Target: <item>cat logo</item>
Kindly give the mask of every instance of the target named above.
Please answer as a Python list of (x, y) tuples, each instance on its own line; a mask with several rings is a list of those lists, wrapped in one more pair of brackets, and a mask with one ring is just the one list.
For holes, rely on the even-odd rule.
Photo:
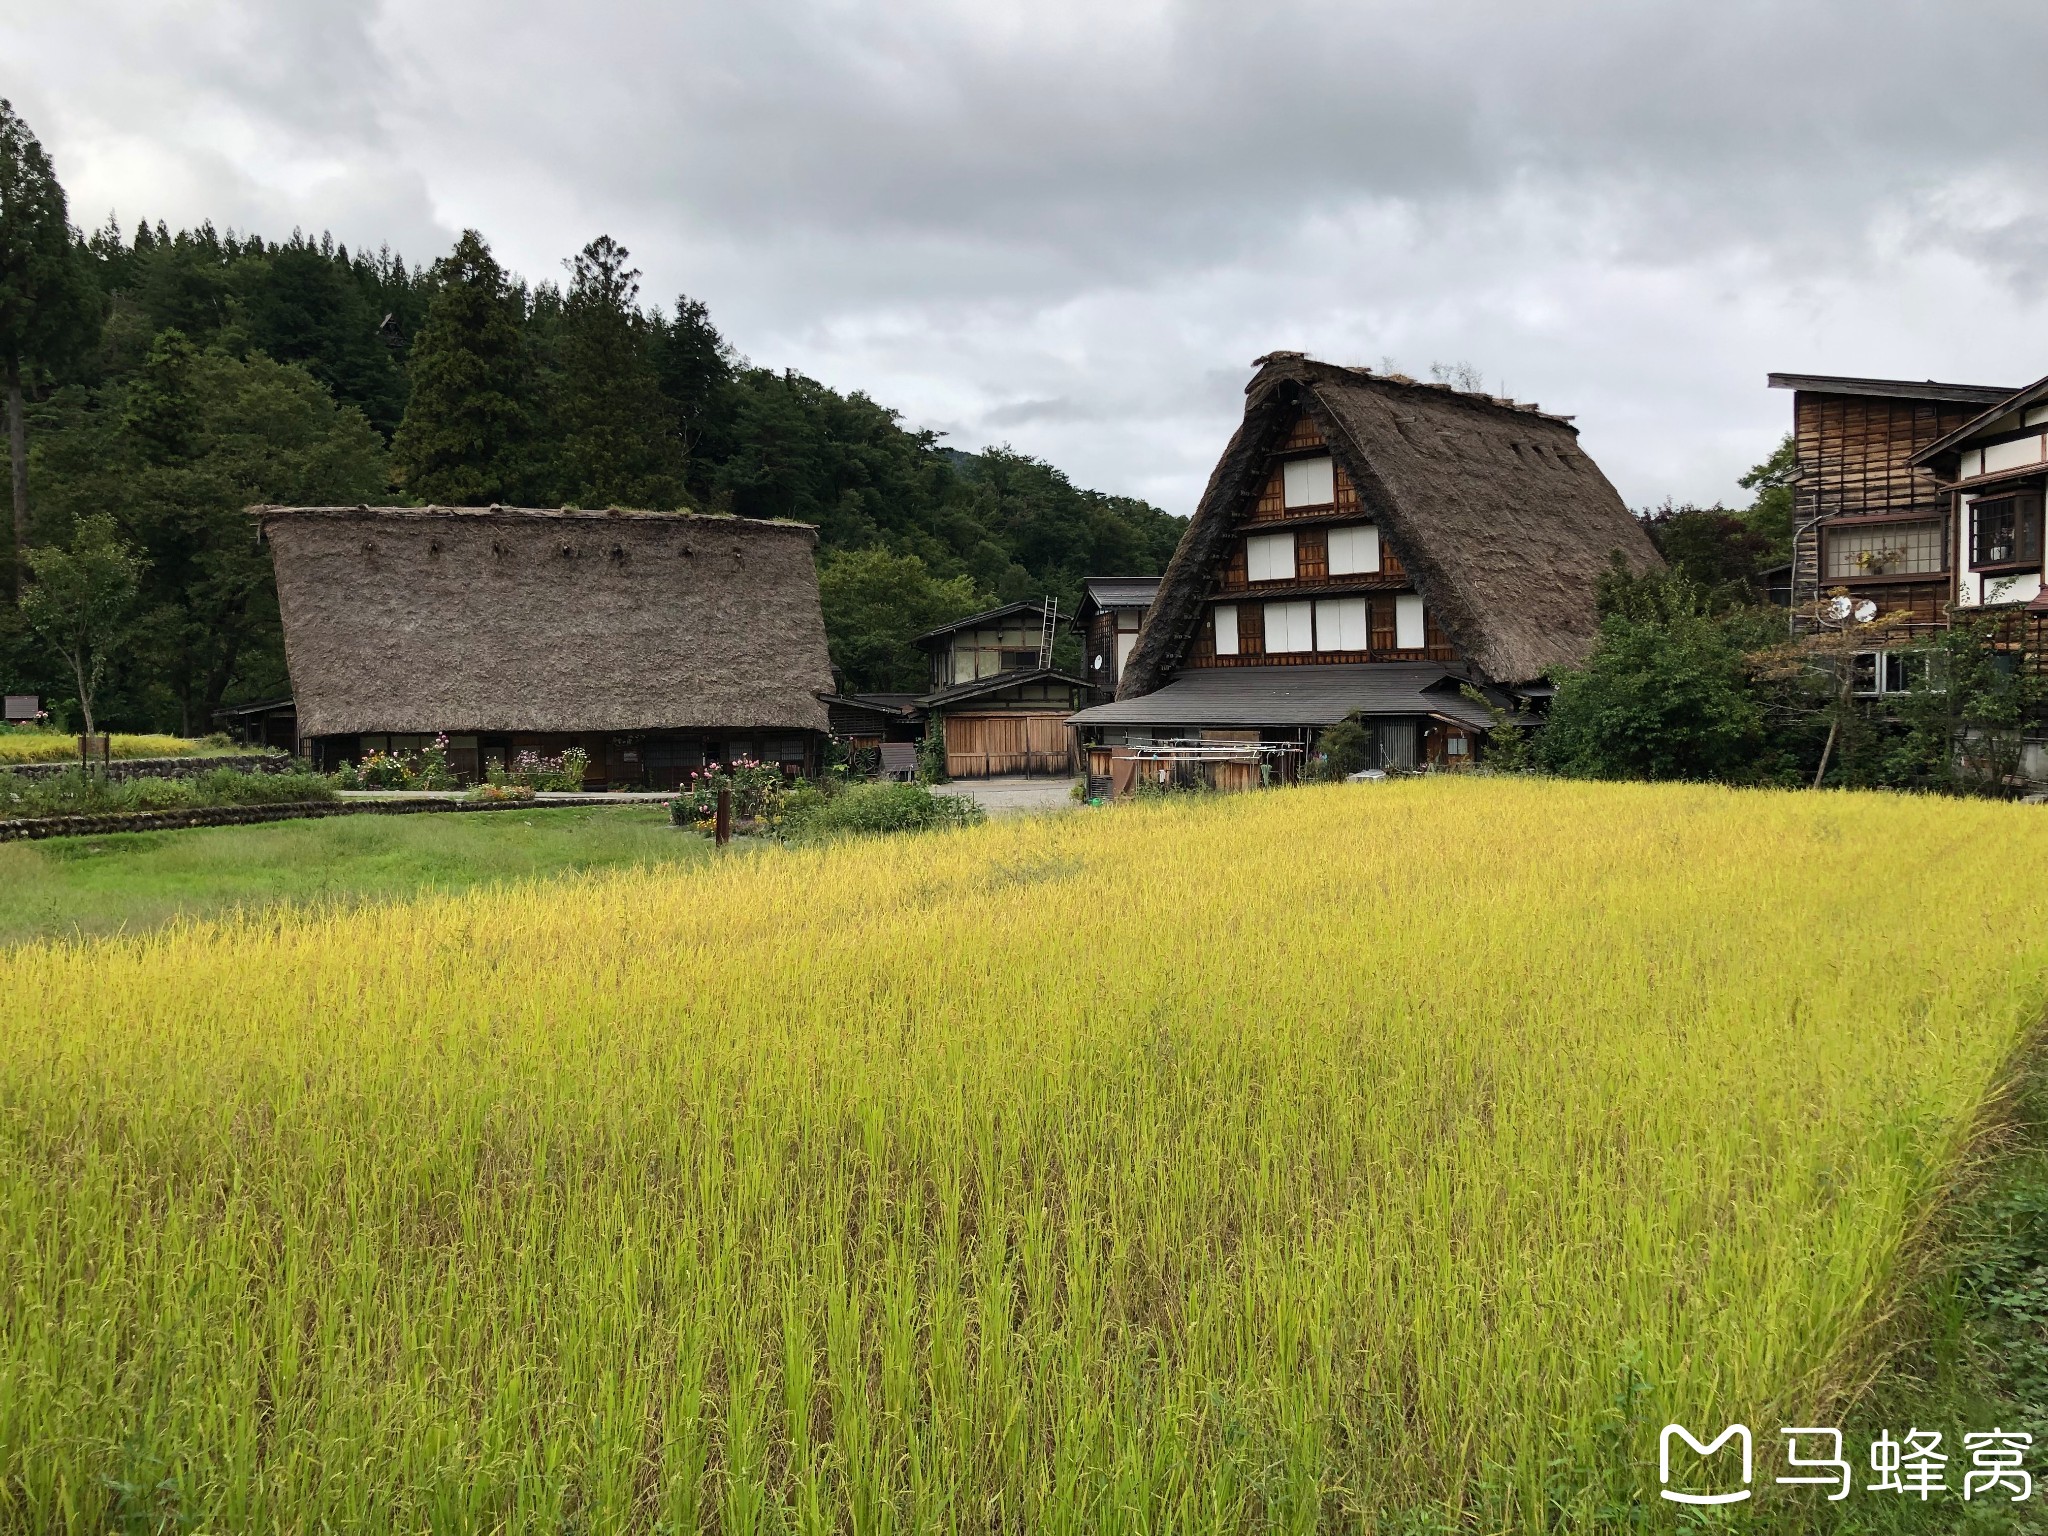
[[(1703, 1444), (1684, 1427), (1675, 1423), (1665, 1425), (1660, 1436), (1659, 1453), (1660, 1496), (1667, 1501), (1690, 1505), (1726, 1505), (1748, 1500), (1752, 1494), (1749, 1485), (1752, 1475), (1752, 1437), (1747, 1425), (1731, 1425), (1711, 1442)], [(1741, 1480), (1744, 1485), (1739, 1491), (1711, 1494), (1692, 1493), (1672, 1490), (1669, 1486), (1671, 1444), (1674, 1436), (1680, 1438), (1700, 1458), (1710, 1458), (1732, 1439), (1739, 1440), (1741, 1451)]]

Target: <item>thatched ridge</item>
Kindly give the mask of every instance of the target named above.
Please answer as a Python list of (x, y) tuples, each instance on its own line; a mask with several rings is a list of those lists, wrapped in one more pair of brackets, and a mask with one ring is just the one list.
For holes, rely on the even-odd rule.
[(815, 530), (806, 525), (691, 514), (513, 508), (281, 507), (251, 508), (271, 546), (301, 736), (438, 731), (824, 730), (831, 677), (813, 559)]
[(1662, 563), (1616, 491), (1581, 447), (1569, 419), (1514, 402), (1312, 360), (1296, 352), (1266, 357), (1247, 389), (1247, 408), (1177, 549), (1117, 691), (1119, 700), (1148, 694), (1171, 678), (1200, 623), (1205, 598), (1282, 436), (1299, 412), (1314, 418), (1359, 495), (1362, 514), (1376, 521), (1400, 554), (1419, 591), (1463, 654), (1492, 681), (1521, 682), (1584, 659), (1596, 637), (1595, 582), (1615, 551), (1637, 573)]

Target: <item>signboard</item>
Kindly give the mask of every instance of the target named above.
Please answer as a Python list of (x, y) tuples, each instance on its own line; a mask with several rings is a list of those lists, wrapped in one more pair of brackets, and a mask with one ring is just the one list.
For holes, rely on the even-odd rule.
[(34, 720), (40, 712), (40, 704), (39, 697), (34, 695), (4, 695), (4, 719), (11, 721)]

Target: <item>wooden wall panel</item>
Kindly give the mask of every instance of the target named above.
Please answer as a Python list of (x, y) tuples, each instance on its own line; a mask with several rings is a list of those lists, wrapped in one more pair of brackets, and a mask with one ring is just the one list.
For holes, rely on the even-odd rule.
[(1062, 774), (1074, 772), (1071, 734), (1064, 714), (1015, 712), (1004, 714), (948, 714), (944, 723), (948, 774), (957, 778), (977, 778), (1005, 774)]
[(1837, 581), (1821, 581), (1817, 520), (1844, 516), (1913, 515), (1949, 518), (1949, 498), (1932, 475), (1909, 464), (1911, 455), (1981, 414), (1983, 407), (1964, 403), (1821, 394), (1802, 391), (1795, 394), (1794, 422), (1800, 477), (1794, 487), (1794, 601), (1807, 601)]

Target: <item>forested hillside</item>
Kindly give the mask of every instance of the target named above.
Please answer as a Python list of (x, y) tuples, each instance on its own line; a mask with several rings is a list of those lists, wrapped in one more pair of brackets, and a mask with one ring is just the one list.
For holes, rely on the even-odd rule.
[[(491, 502), (697, 509), (815, 522), (833, 657), (854, 688), (920, 687), (912, 634), (985, 604), (1052, 594), (1071, 609), (1084, 574), (1161, 571), (1184, 523), (1141, 501), (1078, 489), (1054, 466), (1002, 449), (956, 453), (870, 398), (739, 357), (696, 300), (650, 301), (624, 247), (602, 236), (568, 259), (561, 281), (528, 282), (504, 271), (475, 231), (430, 266), (294, 234), (288, 239), (114, 222), (86, 238), (66, 229), (65, 300), (79, 311), (73, 336), (23, 349), (29, 547), (64, 545), (80, 518), (105, 512), (147, 567), (100, 695), (100, 718), (118, 727), (204, 730), (217, 707), (287, 691), (269, 563), (241, 509), (254, 502)], [(0, 669), (6, 688), (68, 698), (67, 678), (10, 607), (0, 625)]]

